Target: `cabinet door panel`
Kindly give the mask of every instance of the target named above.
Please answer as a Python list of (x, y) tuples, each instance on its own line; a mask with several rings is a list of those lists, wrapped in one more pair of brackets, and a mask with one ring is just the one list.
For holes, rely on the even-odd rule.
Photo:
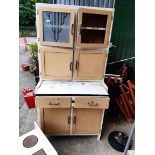
[(76, 108), (75, 110), (74, 108), (74, 120), (76, 120), (72, 122), (74, 123), (73, 126), (73, 134), (99, 134), (101, 129), (101, 125), (103, 110), (93, 109), (80, 109)]
[(69, 134), (70, 126), (68, 121), (70, 114), (70, 109), (55, 109), (48, 108), (44, 109), (44, 130), (46, 134)]
[(76, 51), (75, 57), (76, 62), (75, 63), (74, 75), (74, 79), (79, 80), (99, 80), (103, 79), (104, 71), (105, 73), (105, 68), (107, 57), (106, 58), (107, 53), (105, 52), (90, 51), (78, 50), (80, 51)]
[(111, 11), (109, 10), (92, 9), (80, 8), (78, 11), (78, 28), (77, 41), (77, 45), (78, 47), (91, 48), (103, 47), (104, 48), (108, 47), (109, 43), (111, 26), (112, 14), (112, 9)]
[(74, 25), (75, 9), (67, 8), (63, 7), (65, 6), (60, 6), (44, 4), (42, 7), (38, 7), (39, 17), (39, 26), (40, 40), (39, 40), (41, 45), (55, 46), (66, 47), (73, 47), (73, 41), (74, 29)]
[(43, 79), (48, 79), (65, 80), (70, 80), (72, 79), (72, 75), (73, 55), (73, 51), (68, 49), (50, 48), (42, 48), (41, 51), (41, 70)]

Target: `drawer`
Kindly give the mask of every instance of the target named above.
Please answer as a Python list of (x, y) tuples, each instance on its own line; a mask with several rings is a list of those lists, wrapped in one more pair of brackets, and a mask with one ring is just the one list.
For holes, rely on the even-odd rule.
[(35, 100), (35, 104), (37, 108), (70, 108), (71, 100), (71, 98), (63, 98), (49, 97), (36, 97)]
[(74, 107), (77, 108), (87, 108), (102, 109), (108, 109), (109, 105), (109, 100), (111, 100), (107, 97), (108, 98), (75, 98), (75, 102)]

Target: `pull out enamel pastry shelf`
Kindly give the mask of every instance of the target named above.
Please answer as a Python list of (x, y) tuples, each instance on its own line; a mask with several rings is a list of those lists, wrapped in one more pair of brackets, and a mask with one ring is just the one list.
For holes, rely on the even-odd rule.
[(77, 42), (77, 46), (80, 48), (108, 48), (108, 47), (110, 40), (112, 23), (113, 9), (105, 9), (96, 8), (96, 9), (92, 7), (90, 8), (83, 7), (79, 7), (78, 12), (78, 23)]
[(41, 45), (53, 46), (64, 47), (73, 47), (74, 26), (74, 20), (75, 12), (76, 10), (70, 7), (65, 7), (62, 5), (57, 5), (45, 4), (37, 3), (36, 8), (37, 6), (37, 13), (36, 17), (37, 25), (38, 37), (38, 41), (39, 41)]
[(59, 81), (41, 80), (36, 87), (35, 92), (36, 96), (70, 96), (84, 96), (82, 97), (88, 96), (92, 96), (108, 97), (108, 89), (106, 85), (103, 81), (92, 82), (86, 81)]

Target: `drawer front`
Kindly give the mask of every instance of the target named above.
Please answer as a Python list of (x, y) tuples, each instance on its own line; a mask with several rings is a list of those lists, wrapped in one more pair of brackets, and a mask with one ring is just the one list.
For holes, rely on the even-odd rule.
[(50, 98), (46, 97), (36, 97), (35, 100), (35, 104), (37, 108), (70, 108), (71, 100), (71, 98), (62, 98), (48, 97)]
[(108, 109), (109, 105), (109, 100), (111, 100), (107, 97), (108, 98), (75, 98), (75, 102), (74, 107), (77, 108), (87, 108), (102, 109)]

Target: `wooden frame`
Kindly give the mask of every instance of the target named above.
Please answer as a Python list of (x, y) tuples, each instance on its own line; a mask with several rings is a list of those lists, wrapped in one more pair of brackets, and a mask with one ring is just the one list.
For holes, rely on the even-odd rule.
[[(112, 16), (113, 12), (109, 10), (97, 9), (89, 8), (91, 9), (87, 8), (79, 8), (78, 11), (78, 21), (77, 36), (77, 45), (78, 47), (87, 48), (107, 48), (109, 46), (110, 34), (112, 22)], [(105, 34), (104, 43), (81, 43), (81, 27), (82, 23), (83, 13), (93, 14), (106, 15), (108, 16), (106, 26)]]
[[(107, 59), (107, 51), (99, 50), (78, 50), (78, 48), (75, 52), (74, 57), (74, 80), (103, 80), (105, 72)], [(86, 60), (85, 62), (84, 60), (84, 55)], [(82, 57), (82, 62), (81, 60)], [(89, 55), (91, 56), (88, 56)]]
[[(73, 63), (73, 50), (69, 49), (53, 48), (42, 48), (41, 46), (40, 50), (41, 64), (41, 75), (42, 79), (62, 80), (70, 80), (72, 79)], [(46, 56), (47, 52), (50, 55)], [(61, 57), (60, 61), (59, 62), (60, 55)], [(65, 54), (64, 56), (62, 55)], [(51, 75), (52, 74), (54, 75)]]
[[(68, 47), (73, 47), (74, 30), (74, 24), (75, 16), (75, 12), (76, 10), (72, 8), (69, 8), (58, 5), (53, 5), (47, 6), (45, 5), (41, 7), (36, 8), (38, 9), (39, 18), (38, 23), (39, 21), (39, 31), (40, 37), (39, 35), (38, 41), (39, 41), (41, 45), (53, 46)], [(44, 11), (55, 12), (65, 13), (69, 13), (70, 15), (70, 28), (69, 39), (69, 43), (53, 42), (48, 42), (43, 40), (43, 13)]]

